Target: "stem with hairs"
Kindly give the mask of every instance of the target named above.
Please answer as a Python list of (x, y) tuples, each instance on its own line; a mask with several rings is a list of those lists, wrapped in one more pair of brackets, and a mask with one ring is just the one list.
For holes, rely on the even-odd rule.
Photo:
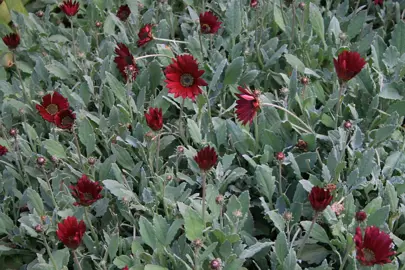
[(72, 127), (72, 131), (74, 138), (75, 144), (77, 149), (77, 153), (79, 157), (79, 161), (82, 169), (84, 173), (84, 169), (85, 169), (81, 154), (80, 144), (74, 127)]
[(44, 168), (44, 166), (40, 166), (45, 177), (47, 183), (48, 185), (49, 190), (50, 188), (51, 197), (55, 207), (56, 209), (58, 205), (57, 204), (55, 197), (53, 193), (51, 184), (48, 176)]
[(157, 41), (168, 42), (179, 43), (183, 44), (187, 44), (190, 42), (185, 41), (181, 41), (172, 39), (168, 39), (153, 37), (153, 39)]
[(136, 58), (135, 57), (135, 61), (148, 58), (155, 57), (162, 57), (173, 58), (167, 55), (161, 54), (152, 54), (150, 55), (141, 56)]
[(205, 218), (206, 204), (205, 199), (206, 201), (206, 171), (202, 171), (202, 176), (201, 174), (202, 180), (202, 217), (204, 226), (204, 228), (206, 224), (205, 222)]
[(259, 138), (260, 140), (259, 135), (259, 130), (258, 119), (257, 114), (254, 118), (254, 124), (255, 140), (257, 154), (259, 151), (260, 147), (259, 143), (260, 145)]
[(335, 115), (336, 119), (335, 126), (336, 129), (338, 127), (339, 117), (340, 112), (341, 114), (341, 108), (343, 100), (343, 95), (346, 88), (346, 84), (345, 82), (341, 82), (340, 84), (338, 97), (338, 101), (336, 106)]
[(77, 254), (75, 250), (72, 250), (73, 259), (76, 265), (79, 270), (83, 270), (78, 259)]
[(300, 257), (303, 251), (305, 245), (308, 240), (317, 218), (320, 212), (316, 211), (313, 218), (311, 225), (309, 229), (305, 235), (305, 236), (300, 246), (299, 245), (298, 254), (298, 258)]
[(161, 135), (160, 132), (157, 136), (157, 144), (156, 159), (155, 164), (156, 164), (155, 166), (156, 174), (160, 173), (159, 172), (159, 153), (160, 151)]
[(98, 236), (97, 235), (95, 231), (90, 218), (88, 214), (89, 208), (90, 207), (85, 207), (84, 212), (85, 214), (85, 218), (87, 222), (89, 227), (90, 227), (90, 230), (93, 237), (96, 242), (96, 246), (100, 245), (99, 244)]
[(44, 235), (41, 232), (41, 237), (43, 241), (45, 246), (51, 262), (53, 266), (54, 269), (57, 270), (58, 270), (57, 264), (56, 263), (54, 259), (48, 243)]

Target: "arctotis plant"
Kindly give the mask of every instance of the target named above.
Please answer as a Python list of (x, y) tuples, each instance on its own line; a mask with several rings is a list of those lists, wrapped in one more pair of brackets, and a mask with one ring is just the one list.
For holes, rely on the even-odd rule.
[(27, 6), (28, 13), (11, 12), (11, 26), (1, 27), (0, 108), (0, 269), (83, 270), (199, 270), (212, 269), (233, 270), (352, 269), (405, 270), (405, 1), (275, 0), (67, 0), (61, 1), (37, 0)]

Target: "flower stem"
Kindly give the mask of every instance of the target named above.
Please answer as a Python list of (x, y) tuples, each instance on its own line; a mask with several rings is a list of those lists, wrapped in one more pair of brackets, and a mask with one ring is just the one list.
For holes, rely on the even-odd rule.
[(335, 117), (336, 117), (335, 128), (339, 127), (338, 126), (339, 119), (339, 115), (341, 112), (341, 106), (343, 101), (343, 97), (342, 97), (344, 92), (346, 88), (346, 84), (345, 82), (341, 82), (339, 89), (338, 100), (338, 102), (336, 106)]
[(184, 143), (186, 143), (185, 137), (183, 133), (184, 133), (183, 128), (183, 124), (182, 117), (183, 119), (183, 114), (185, 99), (183, 99), (181, 103), (180, 109), (179, 124), (179, 133), (181, 138), (183, 139)]
[(156, 164), (155, 166), (156, 174), (160, 173), (159, 172), (159, 154), (160, 150), (161, 136), (160, 132), (157, 136), (157, 145), (156, 158), (156, 162), (155, 160)]
[(303, 121), (297, 116), (293, 113), (286, 109), (280, 106), (270, 103), (264, 103), (261, 105), (266, 106), (268, 106), (273, 107), (277, 109), (281, 110), (292, 116), (300, 122), (305, 128), (306, 129), (302, 128), (305, 132), (310, 133), (314, 133), (310, 127)]
[(205, 222), (205, 218), (206, 204), (205, 199), (206, 201), (206, 173), (207, 172), (203, 171), (201, 176), (202, 178), (202, 218), (204, 226), (204, 228), (206, 224)]
[(171, 58), (170, 56), (162, 54), (152, 54), (150, 55), (141, 56), (136, 58), (135, 57), (135, 61), (147, 58), (156, 57), (164, 57)]
[(171, 42), (176, 43), (187, 44), (190, 42), (184, 41), (182, 41), (170, 39), (159, 38), (153, 37), (154, 40), (166, 42)]
[(202, 57), (203, 59), (204, 57), (204, 52), (202, 40), (202, 33), (200, 28), (199, 35), (199, 40), (200, 46)]
[(77, 134), (76, 135), (75, 129), (73, 126), (72, 131), (74, 137), (75, 143), (77, 150), (79, 158), (79, 161), (82, 169), (84, 172), (84, 164), (82, 159), (80, 145)]
[(257, 115), (254, 118), (254, 126), (255, 138), (256, 150), (258, 153), (260, 148), (259, 143), (260, 145), (259, 138), (260, 140), (259, 135), (259, 129)]
[(57, 208), (57, 206), (58, 206), (54, 195), (52, 189), (52, 185), (51, 187), (50, 181), (43, 166), (41, 166), (42, 171), (45, 177), (47, 183), (50, 190), (52, 200), (54, 204), (55, 208)]
[(21, 155), (21, 151), (19, 150), (19, 146), (18, 141), (16, 136), (15, 141), (15, 150), (17, 157), (17, 167), (19, 171), (19, 172), (22, 176), (26, 183), (29, 188), (30, 184), (30, 183), (26, 174), (23, 164), (22, 156)]
[(48, 243), (45, 236), (42, 234), (41, 233), (41, 237), (43, 241), (45, 246), (51, 262), (55, 270), (59, 270), (55, 261), (52, 255), (52, 252), (51, 251)]
[(83, 270), (78, 259), (77, 255), (75, 250), (72, 250), (73, 259), (76, 265), (79, 270)]
[(352, 244), (351, 242), (347, 247), (347, 249), (344, 256), (343, 260), (340, 266), (339, 270), (344, 270), (344, 267), (348, 258), (350, 251), (351, 250), (353, 245)]
[(282, 193), (283, 195), (282, 182), (282, 161), (279, 161), (279, 193), (280, 197)]
[(77, 54), (75, 42), (74, 29), (73, 23), (73, 19), (71, 19), (71, 23), (72, 37), (73, 52), (76, 57)]
[(84, 211), (85, 215), (85, 220), (86, 218), (89, 228), (90, 226), (91, 233), (93, 237), (96, 242), (96, 246), (98, 246), (99, 242), (98, 237), (95, 231), (90, 218), (88, 214), (89, 207), (85, 207)]
[(13, 58), (14, 64), (16, 68), (17, 74), (21, 83), (22, 90), (23, 94), (24, 103), (27, 104), (27, 102), (31, 103), (27, 96), (27, 92), (22, 78), (21, 72), (16, 62), (16, 56), (13, 52)]
[(315, 212), (311, 225), (309, 229), (305, 235), (305, 236), (300, 246), (298, 252), (298, 256), (296, 257), (300, 257), (303, 251), (304, 247), (306, 243), (309, 238), (311, 232), (313, 228), (319, 213), (320, 212)]
[(291, 4), (292, 6), (292, 11), (293, 15), (292, 20), (292, 29), (290, 43), (290, 50), (294, 41), (295, 32), (295, 28), (296, 12), (295, 1), (293, 0)]

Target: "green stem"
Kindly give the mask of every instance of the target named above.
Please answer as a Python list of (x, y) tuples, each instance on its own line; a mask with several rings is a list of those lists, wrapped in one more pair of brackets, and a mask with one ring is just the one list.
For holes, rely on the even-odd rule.
[(204, 226), (204, 228), (206, 224), (205, 222), (205, 218), (206, 204), (205, 199), (206, 201), (206, 173), (207, 172), (203, 171), (201, 176), (202, 178), (202, 218)]
[(84, 169), (85, 169), (81, 154), (80, 144), (76, 133), (75, 130), (74, 126), (72, 129), (72, 131), (74, 138), (75, 144), (77, 149), (77, 153), (79, 157), (79, 161), (82, 169), (84, 173)]
[(190, 42), (185, 41), (181, 41), (172, 39), (168, 39), (153, 37), (153, 39), (157, 41), (168, 42), (179, 43), (183, 44), (187, 44)]
[(341, 82), (339, 89), (338, 100), (338, 102), (336, 106), (335, 115), (336, 119), (335, 126), (336, 129), (338, 127), (339, 117), (340, 112), (341, 114), (341, 108), (343, 100), (343, 94), (346, 88), (346, 84), (345, 82)]
[(98, 247), (99, 243), (98, 237), (95, 231), (90, 218), (88, 214), (89, 207), (85, 207), (84, 211), (85, 215), (85, 218), (88, 224), (88, 225), (90, 228), (91, 233), (93, 237), (96, 242), (96, 243)]
[(184, 143), (186, 143), (185, 137), (183, 130), (183, 122), (182, 117), (183, 119), (183, 113), (185, 100), (184, 97), (181, 103), (180, 109), (179, 124), (179, 133), (181, 138), (183, 139)]
[(196, 247), (194, 253), (194, 265), (193, 270), (199, 270), (199, 253), (200, 247)]
[(41, 233), (41, 237), (43, 241), (45, 246), (51, 262), (55, 270), (59, 270), (55, 261), (52, 255), (52, 253), (50, 249), (49, 245), (44, 235), (42, 234)]
[(16, 62), (16, 56), (13, 52), (13, 58), (14, 64), (16, 68), (17, 74), (21, 83), (23, 95), (24, 103), (27, 104), (27, 102), (31, 103), (27, 96), (27, 92), (22, 78), (21, 72)]
[(257, 153), (258, 153), (260, 149), (259, 134), (259, 129), (258, 122), (257, 117), (258, 119), (257, 114), (254, 118), (254, 122), (255, 138), (256, 149)]
[(147, 58), (156, 57), (162, 57), (173, 58), (167, 55), (161, 54), (152, 54), (150, 55), (141, 56), (136, 58), (135, 57), (135, 61), (136, 61)]
[(347, 249), (346, 251), (342, 262), (340, 266), (339, 270), (344, 270), (344, 267), (349, 256), (350, 251), (353, 245), (351, 243), (348, 247), (347, 245)]
[(305, 235), (305, 236), (298, 250), (298, 258), (300, 257), (303, 251), (303, 249), (306, 243), (309, 238), (311, 232), (313, 228), (319, 213), (320, 212), (315, 212), (311, 225), (309, 229)]
[(50, 181), (43, 166), (41, 166), (42, 171), (45, 177), (47, 183), (50, 190), (52, 200), (54, 204), (54, 205), (56, 209), (57, 207), (58, 206), (52, 190), (52, 185), (51, 187)]
[(78, 259), (77, 255), (75, 250), (72, 250), (73, 259), (76, 265), (79, 270), (83, 270)]
[(155, 164), (156, 164), (155, 166), (156, 174), (160, 173), (159, 172), (159, 157), (160, 147), (161, 139), (160, 141), (161, 134), (158, 134), (157, 137), (157, 144), (156, 159)]
[(279, 193), (281, 197), (281, 194), (283, 194), (282, 183), (282, 161), (279, 161)]
[(204, 56), (204, 52), (202, 40), (202, 33), (200, 28), (199, 34), (199, 38), (200, 48), (202, 56), (203, 59), (205, 55)]
[(295, 1), (293, 0), (291, 6), (292, 4), (292, 11), (293, 15), (292, 22), (292, 29), (290, 42), (290, 46), (289, 46), (291, 50), (292, 45), (294, 41), (295, 32), (295, 28), (296, 12)]
[(127, 99), (128, 105), (130, 116), (130, 122), (132, 125), (133, 117), (133, 111), (131, 103), (131, 97), (132, 87), (132, 83), (133, 79), (132, 74), (128, 74), (127, 92)]
[(22, 176), (26, 183), (29, 188), (30, 184), (30, 183), (26, 174), (23, 164), (22, 156), (21, 155), (21, 151), (19, 150), (19, 146), (18, 141), (16, 136), (15, 141), (15, 150), (17, 157), (17, 165), (20, 175), (22, 175)]
[(71, 23), (72, 37), (73, 52), (76, 57), (77, 53), (75, 42), (74, 29), (73, 23), (73, 19), (71, 19)]

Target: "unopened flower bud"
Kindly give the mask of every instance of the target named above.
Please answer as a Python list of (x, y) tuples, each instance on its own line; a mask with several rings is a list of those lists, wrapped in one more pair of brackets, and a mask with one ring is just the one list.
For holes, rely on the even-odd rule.
[(296, 143), (296, 147), (297, 147), (301, 150), (306, 152), (307, 150), (308, 152), (308, 143), (301, 139), (299, 139), (297, 145)]
[(286, 210), (283, 214), (283, 218), (286, 222), (290, 222), (293, 218), (293, 216), (291, 212), (287, 211)]
[(355, 218), (358, 222), (362, 222), (366, 220), (367, 218), (367, 213), (363, 211), (358, 211), (357, 213), (356, 211)]
[(184, 152), (184, 147), (182, 146), (178, 146), (177, 148), (177, 152), (181, 154)]
[(89, 157), (88, 160), (88, 164), (92, 166), (95, 165), (95, 164), (97, 160), (97, 159), (93, 157)]
[(344, 210), (345, 209), (343, 203), (336, 202), (332, 204), (331, 207), (332, 211), (335, 212), (335, 213), (338, 217)]
[(171, 175), (167, 175), (166, 178), (167, 181), (171, 181), (173, 178), (173, 176)]
[(210, 262), (210, 265), (211, 269), (217, 270), (215, 269), (220, 269), (221, 265), (221, 263), (219, 259), (218, 258), (213, 260)]
[(334, 192), (336, 189), (336, 185), (334, 184), (327, 184), (326, 187), (327, 191), (328, 189), (330, 193)]
[(239, 210), (237, 210), (233, 212), (233, 215), (238, 218), (242, 217), (242, 212)]
[(217, 204), (222, 204), (224, 200), (224, 199), (223, 195), (220, 195), (216, 196), (215, 200)]
[(276, 153), (276, 159), (281, 162), (284, 161), (285, 157), (285, 154), (283, 152), (280, 152)]
[(102, 26), (102, 22), (97, 21), (95, 24), (96, 27), (99, 28)]
[(287, 96), (289, 93), (289, 89), (286, 87), (284, 87), (280, 89), (280, 94), (284, 96)]
[(352, 127), (352, 125), (351, 121), (348, 120), (344, 122), (344, 128), (349, 129), (353, 128)]
[(38, 157), (36, 163), (38, 164), (36, 165), (42, 166), (46, 163), (46, 159), (43, 157)]
[(15, 128), (11, 128), (9, 131), (9, 135), (13, 137), (16, 137), (18, 133), (18, 130)]
[(302, 10), (304, 10), (306, 6), (305, 2), (300, 2), (298, 5), (298, 7)]
[(197, 248), (201, 248), (203, 244), (201, 240), (202, 239), (195, 239), (193, 242), (193, 246)]
[(41, 224), (37, 224), (35, 227), (35, 231), (38, 233), (42, 232), (43, 230), (42, 225)]
[(40, 18), (42, 18), (44, 16), (44, 12), (41, 10), (40, 10), (36, 12), (36, 15)]
[(52, 162), (57, 163), (59, 162), (59, 160), (56, 156), (52, 156), (51, 158)]
[(341, 41), (345, 41), (347, 38), (347, 34), (343, 32), (342, 31), (339, 35), (339, 37)]
[(305, 85), (307, 85), (309, 82), (309, 78), (307, 77), (302, 77), (301, 79), (301, 83)]

